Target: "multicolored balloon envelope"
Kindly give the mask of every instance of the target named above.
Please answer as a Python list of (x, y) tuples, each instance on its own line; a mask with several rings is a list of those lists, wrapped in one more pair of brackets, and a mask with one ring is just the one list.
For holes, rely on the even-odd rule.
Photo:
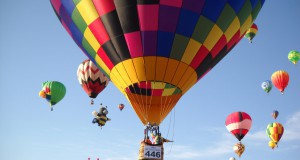
[[(91, 60), (85, 60), (80, 64), (78, 68), (77, 73), (78, 80), (80, 84), (89, 97), (92, 98), (96, 98), (100, 92), (101, 92), (105, 89), (109, 82), (109, 80), (99, 69)], [(93, 104), (93, 99), (91, 100), (91, 104)]]
[(275, 119), (278, 117), (279, 113), (277, 110), (274, 110), (272, 113), (272, 117)]
[(300, 52), (295, 50), (293, 50), (289, 52), (288, 57), (289, 61), (290, 61), (294, 64), (295, 64), (299, 61), (300, 57)]
[(232, 133), (240, 142), (246, 134), (247, 134), (250, 129), (252, 124), (252, 120), (249, 114), (248, 114), (244, 112), (234, 112), (227, 116), (225, 124), (228, 131)]
[(100, 67), (115, 85), (128, 99), (143, 124), (160, 124), (173, 108), (182, 96), (186, 92), (218, 63), (242, 39), (248, 28), (250, 28), (257, 16), (263, 4), (264, 0), (194, 0), (51, 0), (52, 5), (61, 23), (84, 53)]
[(284, 132), (284, 128), (283, 125), (277, 122), (272, 123), (268, 124), (266, 131), (267, 134), (272, 141), (275, 142), (276, 146), (277, 144), (280, 140)]
[(267, 80), (265, 81), (261, 84), (262, 89), (267, 93), (269, 93), (271, 91), (272, 87), (273, 86), (271, 81)]
[(285, 89), (287, 86), (289, 82), (289, 75), (286, 71), (282, 70), (277, 70), (279, 71), (274, 72), (271, 77), (271, 80), (275, 87), (283, 94)]
[(252, 40), (255, 36), (258, 30), (258, 28), (256, 24), (254, 22), (252, 25), (247, 31), (245, 35), (246, 36), (244, 37), (248, 39), (251, 44), (252, 42)]
[(60, 82), (56, 81), (47, 81), (42, 84), (43, 89), (39, 92), (39, 96), (46, 99), (49, 103), (51, 107), (51, 112), (53, 109), (53, 107), (52, 106), (56, 104), (63, 99), (66, 93), (66, 89), (64, 85)]

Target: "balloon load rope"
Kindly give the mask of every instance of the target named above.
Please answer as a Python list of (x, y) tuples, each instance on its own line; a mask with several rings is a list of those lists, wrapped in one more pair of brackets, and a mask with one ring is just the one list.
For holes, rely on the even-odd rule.
[(94, 105), (94, 99), (91, 99), (91, 100), (90, 104), (93, 105)]

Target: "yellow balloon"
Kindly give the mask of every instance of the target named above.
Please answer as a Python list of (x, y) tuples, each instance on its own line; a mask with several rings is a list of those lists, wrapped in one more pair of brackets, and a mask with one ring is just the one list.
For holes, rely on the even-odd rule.
[(275, 142), (271, 140), (270, 142), (269, 140), (269, 147), (273, 149), (277, 146), (276, 142)]

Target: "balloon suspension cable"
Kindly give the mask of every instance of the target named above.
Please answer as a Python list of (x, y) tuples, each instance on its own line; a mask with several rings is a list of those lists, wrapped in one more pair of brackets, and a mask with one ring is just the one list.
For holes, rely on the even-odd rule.
[[(174, 109), (174, 112), (173, 117), (174, 115), (173, 122), (173, 129), (172, 134), (173, 132), (172, 137), (172, 141), (175, 139), (173, 139), (174, 137), (175, 131), (174, 133), (175, 129), (175, 122), (176, 116), (175, 118), (175, 113), (176, 109), (175, 111), (176, 107), (174, 107), (173, 111)], [(172, 150), (173, 144), (174, 143), (172, 143), (169, 151), (167, 154), (170, 154)]]
[(94, 105), (94, 99), (91, 99), (91, 100), (90, 104), (93, 105)]
[(171, 124), (172, 120), (173, 111), (172, 109), (169, 122), (168, 129), (167, 133), (166, 138), (168, 138)]

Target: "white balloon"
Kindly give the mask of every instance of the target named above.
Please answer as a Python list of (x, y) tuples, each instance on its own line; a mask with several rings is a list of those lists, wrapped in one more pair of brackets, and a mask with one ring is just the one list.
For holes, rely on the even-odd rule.
[(229, 160), (235, 160), (235, 158), (234, 157), (230, 157)]

